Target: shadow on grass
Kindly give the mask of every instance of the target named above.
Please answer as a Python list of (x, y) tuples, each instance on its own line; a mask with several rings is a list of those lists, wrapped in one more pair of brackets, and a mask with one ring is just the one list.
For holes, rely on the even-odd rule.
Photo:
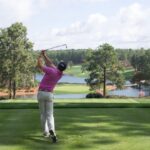
[(92, 139), (93, 137), (93, 143), (98, 144), (105, 145), (118, 143), (119, 141), (113, 139), (109, 137), (102, 137), (104, 136), (100, 137), (96, 136), (97, 137), (93, 136)]
[(150, 117), (149, 119), (150, 109), (135, 108), (121, 109), (113, 108), (105, 109), (103, 108), (77, 109), (71, 108), (73, 109), (56, 109), (55, 112), (56, 130), (58, 134), (58, 138), (61, 140), (56, 144), (52, 144), (49, 138), (42, 138), (39, 118), (39, 114), (36, 109), (32, 110), (33, 109), (23, 110), (0, 110), (0, 121), (1, 119), (0, 128), (0, 146), (8, 146), (9, 150), (11, 146), (15, 146), (19, 145), (22, 149), (24, 148), (30, 150), (39, 150), (43, 149), (46, 150), (50, 149), (54, 150), (85, 149), (92, 149), (98, 146), (108, 145), (112, 145), (120, 143), (122, 137), (132, 137), (136, 138), (141, 136), (150, 137)]
[[(115, 133), (123, 135), (128, 135), (132, 136), (139, 135), (149, 136), (150, 130), (150, 120), (149, 116), (150, 110), (146, 109), (133, 109), (129, 108), (131, 109), (82, 109), (78, 109), (74, 112), (71, 112), (76, 109), (68, 110), (66, 115), (65, 113), (61, 118), (61, 114), (58, 115), (56, 119), (58, 120), (57, 123), (58, 128), (59, 128), (63, 131), (68, 134), (86, 134), (95, 133), (95, 131), (102, 133), (102, 132), (107, 133)], [(67, 122), (67, 124), (64, 123)]]
[[(149, 137), (150, 139), (150, 120), (149, 116), (150, 110), (148, 109), (116, 109), (111, 109), (73, 109), (67, 110), (67, 115), (66, 113), (57, 115), (57, 124), (58, 130), (63, 132), (63, 134), (78, 136), (78, 135), (82, 136), (81, 141), (87, 140), (87, 144), (91, 146), (91, 149), (96, 146), (99, 145), (111, 145), (118, 144), (120, 143), (122, 139), (121, 137), (131, 138), (135, 139), (139, 137)], [(73, 145), (74, 148), (79, 148), (78, 143)], [(85, 136), (88, 136), (88, 138), (84, 140)], [(87, 145), (85, 144), (80, 144), (83, 145)], [(94, 136), (97, 135), (96, 137)], [(102, 136), (105, 135), (104, 137)], [(80, 148), (81, 150), (81, 145)]]

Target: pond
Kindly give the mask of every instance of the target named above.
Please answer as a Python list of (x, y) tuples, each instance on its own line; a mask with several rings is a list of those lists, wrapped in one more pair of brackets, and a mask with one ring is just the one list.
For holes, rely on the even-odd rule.
[[(73, 83), (82, 84), (86, 84), (85, 79), (80, 77), (77, 77), (65, 74), (66, 75), (62, 75), (64, 76), (59, 80), (59, 83)], [(43, 76), (42, 74), (36, 74), (36, 76), (35, 77), (38, 82), (40, 82)]]
[(126, 87), (126, 88), (121, 90), (117, 89), (112, 91), (109, 91), (109, 95), (123, 96), (132, 97), (139, 97), (141, 92), (141, 90), (144, 94), (144, 96), (149, 96), (150, 95), (150, 91), (146, 90), (142, 90), (144, 89), (140, 90), (139, 89), (132, 87)]
[[(131, 83), (129, 81), (125, 81), (127, 82), (125, 83), (127, 86), (127, 87), (121, 90), (116, 89), (116, 90), (109, 91), (108, 94), (109, 95), (123, 96), (130, 97), (139, 97), (140, 91), (140, 90), (134, 87), (130, 87)], [(84, 79), (84, 78), (77, 77), (68, 75), (64, 75), (60, 81), (58, 82), (61, 83), (71, 83), (82, 84), (86, 84), (85, 80)], [(86, 97), (86, 94), (56, 94), (53, 96), (57, 99), (81, 99)], [(17, 98), (23, 98), (25, 99), (29, 98), (36, 99), (36, 95), (26, 95), (22, 96), (18, 96)], [(150, 90), (149, 90), (150, 88), (146, 89), (143, 86), (142, 89), (143, 93), (144, 91), (144, 96), (149, 96), (150, 94)], [(38, 74), (36, 75), (36, 79), (39, 83), (40, 82), (43, 76), (44, 75)]]
[[(86, 97), (86, 94), (54, 94), (54, 98), (57, 99), (82, 99)], [(20, 99), (37, 99), (37, 95), (36, 94), (34, 95), (25, 95), (15, 97), (18, 99), (22, 98)]]
[[(140, 93), (140, 91), (138, 89), (130, 87), (128, 87), (122, 90), (117, 89), (119, 90), (117, 90), (109, 91), (108, 94), (109, 95), (123, 96), (130, 97), (139, 97)], [(59, 99), (84, 99), (86, 96), (86, 94), (54, 94), (54, 98)], [(17, 99), (21, 99), (19, 98), (26, 99), (37, 99), (37, 95), (24, 95), (20, 96), (17, 96)], [(148, 91), (144, 91), (144, 96), (149, 96), (150, 94), (150, 92)]]

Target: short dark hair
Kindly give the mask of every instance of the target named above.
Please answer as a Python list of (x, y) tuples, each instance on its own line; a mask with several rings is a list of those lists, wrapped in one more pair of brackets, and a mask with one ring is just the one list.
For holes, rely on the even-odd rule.
[(57, 67), (60, 71), (64, 71), (67, 67), (67, 64), (65, 62), (61, 61), (60, 63), (59, 61), (59, 65), (58, 63)]

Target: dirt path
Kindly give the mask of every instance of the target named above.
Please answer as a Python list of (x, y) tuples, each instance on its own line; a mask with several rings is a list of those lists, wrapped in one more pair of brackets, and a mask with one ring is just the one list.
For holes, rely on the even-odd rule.
[[(25, 89), (17, 90), (16, 92), (16, 96), (28, 95), (32, 95), (33, 93), (33, 95), (37, 93), (38, 87), (34, 87), (36, 88)], [(7, 96), (8, 96), (8, 91), (6, 90), (2, 90), (4, 91), (0, 91), (0, 97)]]

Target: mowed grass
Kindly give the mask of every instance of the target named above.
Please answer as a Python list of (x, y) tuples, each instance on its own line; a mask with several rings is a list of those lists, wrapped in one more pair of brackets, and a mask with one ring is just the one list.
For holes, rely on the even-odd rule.
[(88, 73), (86, 72), (82, 72), (82, 66), (80, 65), (75, 65), (71, 67), (66, 69), (65, 73), (71, 75), (79, 77), (87, 77)]
[(130, 68), (132, 69), (126, 69), (123, 73), (124, 76), (126, 80), (131, 80), (134, 74), (134, 69)]
[[(88, 75), (88, 72), (86, 71), (83, 72), (82, 70), (82, 66), (80, 65), (75, 65), (71, 67), (66, 69), (65, 73), (71, 75), (79, 77), (84, 77), (85, 79)], [(132, 68), (126, 68), (125, 71), (122, 72), (122, 73), (126, 80), (129, 80), (133, 77), (134, 73), (134, 69)]]
[[(80, 105), (89, 104), (101, 104), (106, 103), (104, 104), (109, 104), (113, 103), (114, 105), (117, 104), (130, 104), (128, 105), (133, 104), (148, 104), (149, 106), (150, 102), (150, 97), (144, 98), (101, 98), (99, 99), (100, 98), (85, 99), (87, 98), (83, 99), (54, 99), (55, 105), (63, 103), (64, 104), (68, 104), (66, 105), (70, 104), (79, 103)], [(26, 105), (30, 106), (31, 103), (35, 104), (36, 102), (37, 104), (37, 100), (35, 99), (16, 99), (14, 100), (11, 99), (7, 100), (1, 100), (0, 103), (0, 109), (1, 109), (3, 104), (8, 105), (12, 105), (17, 106), (18, 103), (23, 105), (27, 104)]]
[(76, 94), (89, 93), (89, 87), (85, 84), (60, 84), (56, 86), (55, 91), (56, 94), (67, 94), (71, 93), (72, 94)]
[(1, 109), (0, 112), (0, 150), (64, 150), (126, 150), (149, 150), (150, 146), (150, 119), (149, 115), (150, 113), (150, 109), (136, 108), (95, 108), (97, 109), (91, 108), (76, 108), (68, 109), (62, 108), (60, 109), (55, 109), (55, 114), (56, 128), (59, 141), (57, 144), (52, 144), (48, 138), (43, 138), (40, 126), (39, 113), (38, 109)]

